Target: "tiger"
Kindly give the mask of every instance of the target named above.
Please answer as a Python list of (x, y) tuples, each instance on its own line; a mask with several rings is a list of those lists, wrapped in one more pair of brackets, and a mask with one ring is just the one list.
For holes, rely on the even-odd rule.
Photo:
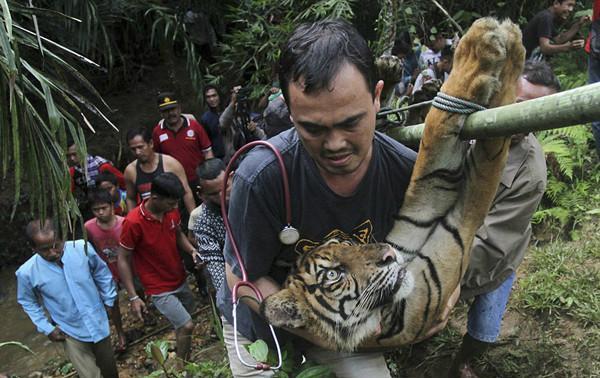
[[(315, 248), (299, 257), (292, 272), (284, 283), (282, 290), (265, 298), (260, 307), (262, 314), (273, 326), (304, 330), (322, 340), (330, 350), (353, 351), (365, 344), (385, 347), (394, 347), (417, 342), (425, 336), (430, 328), (438, 323), (443, 310), (466, 270), (475, 233), (482, 223), (494, 197), (508, 153), (509, 139), (502, 137), (477, 140), (472, 146), (458, 137), (467, 116), (432, 108), (426, 117), (424, 132), (408, 189), (392, 229), (383, 243), (357, 245), (329, 244)], [(454, 57), (454, 68), (440, 91), (488, 107), (497, 107), (515, 102), (517, 80), (523, 68), (525, 52), (521, 42), (521, 32), (517, 26), (508, 20), (500, 22), (492, 18), (483, 18), (474, 22), (457, 46)]]

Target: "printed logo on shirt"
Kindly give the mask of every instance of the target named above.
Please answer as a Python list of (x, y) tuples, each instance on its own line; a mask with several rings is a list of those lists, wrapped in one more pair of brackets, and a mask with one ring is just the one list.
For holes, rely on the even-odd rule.
[(188, 130), (187, 129), (186, 136), (185, 140), (194, 140), (196, 139), (194, 130), (190, 130), (192, 129)]
[(164, 133), (159, 136), (159, 140), (161, 143), (167, 140), (168, 140), (168, 134)]
[(352, 230), (350, 234), (338, 229), (335, 229), (330, 232), (320, 241), (315, 241), (307, 239), (301, 239), (296, 243), (295, 250), (296, 254), (303, 254), (321, 245), (336, 244), (354, 245), (371, 243), (375, 242), (373, 235), (373, 226), (370, 220), (366, 220)]

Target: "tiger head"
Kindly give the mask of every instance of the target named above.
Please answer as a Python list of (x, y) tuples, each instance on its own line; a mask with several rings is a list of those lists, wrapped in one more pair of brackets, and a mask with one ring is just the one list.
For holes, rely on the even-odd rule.
[(295, 271), (290, 274), (282, 290), (266, 298), (261, 305), (261, 313), (275, 327), (302, 328), (314, 335), (321, 335), (331, 347), (340, 350), (353, 350), (365, 339), (381, 331), (381, 318), (380, 309), (387, 304), (391, 303), (393, 298), (402, 289), (406, 273), (401, 255), (387, 244), (346, 245), (338, 244), (328, 244), (316, 248), (304, 254), (297, 262)]

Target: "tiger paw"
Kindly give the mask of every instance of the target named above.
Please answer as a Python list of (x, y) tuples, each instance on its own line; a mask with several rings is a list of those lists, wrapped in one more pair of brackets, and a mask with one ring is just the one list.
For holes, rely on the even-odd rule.
[(521, 40), (521, 33), (518, 26), (507, 20), (500, 23), (495, 18), (483, 18), (474, 22), (468, 31), (461, 39), (454, 56), (453, 70), (448, 80), (442, 88), (445, 93), (472, 101), (487, 107), (494, 107), (514, 102), (517, 79), (522, 71), (525, 53)]

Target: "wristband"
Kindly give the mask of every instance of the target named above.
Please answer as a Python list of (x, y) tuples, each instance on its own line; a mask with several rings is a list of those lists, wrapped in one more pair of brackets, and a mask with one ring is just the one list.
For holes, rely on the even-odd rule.
[(132, 302), (138, 299), (139, 299), (141, 298), (137, 295), (131, 298), (129, 298), (129, 302)]

